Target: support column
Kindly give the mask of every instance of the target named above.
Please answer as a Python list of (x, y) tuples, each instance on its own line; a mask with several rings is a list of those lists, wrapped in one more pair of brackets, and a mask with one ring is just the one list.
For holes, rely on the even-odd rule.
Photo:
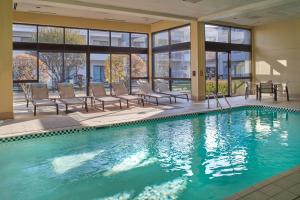
[(13, 118), (13, 95), (12, 64), (12, 30), (13, 16), (13, 12), (12, 8), (13, 4), (12, 0), (0, 0), (0, 120)]
[(205, 23), (196, 21), (192, 21), (191, 24), (191, 65), (192, 75), (191, 79), (192, 85), (192, 98), (194, 101), (198, 101), (206, 99), (205, 98), (205, 47), (204, 24)]

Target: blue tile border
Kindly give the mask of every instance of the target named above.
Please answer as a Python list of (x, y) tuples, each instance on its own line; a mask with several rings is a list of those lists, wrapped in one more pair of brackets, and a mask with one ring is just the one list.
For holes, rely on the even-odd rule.
[(241, 106), (237, 106), (232, 108), (228, 108), (221, 110), (207, 110), (199, 112), (186, 113), (173, 115), (162, 116), (158, 116), (154, 118), (144, 119), (132, 121), (116, 123), (114, 124), (98, 126), (85, 127), (73, 128), (67, 128), (62, 130), (50, 131), (46, 131), (38, 133), (32, 133), (21, 135), (16, 136), (12, 136), (0, 138), (0, 143), (5, 143), (9, 142), (25, 140), (37, 138), (49, 137), (53, 136), (70, 134), (79, 133), (84, 133), (87, 131), (96, 130), (105, 128), (120, 127), (131, 125), (144, 123), (149, 122), (161, 121), (163, 119), (172, 119), (180, 118), (184, 117), (185, 118), (193, 116), (198, 116), (203, 114), (212, 113), (222, 113), (227, 111), (236, 110), (243, 108), (251, 108), (253, 109), (260, 108), (278, 111), (291, 112), (299, 112), (300, 115), (300, 110), (298, 109), (289, 108), (272, 106), (268, 105), (243, 105)]

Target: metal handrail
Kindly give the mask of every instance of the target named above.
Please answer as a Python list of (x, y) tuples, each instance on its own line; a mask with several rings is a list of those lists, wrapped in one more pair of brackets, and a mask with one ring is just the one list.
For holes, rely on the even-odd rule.
[(218, 107), (222, 108), (220, 109), (223, 110), (223, 108), (219, 100), (218, 95), (221, 95), (225, 100), (230, 109), (232, 108), (232, 107), (225, 95), (220, 93), (216, 94), (217, 93), (212, 93), (208, 95), (208, 110), (210, 107), (210, 97), (214, 97), (212, 98), (215, 99), (217, 104), (217, 108)]

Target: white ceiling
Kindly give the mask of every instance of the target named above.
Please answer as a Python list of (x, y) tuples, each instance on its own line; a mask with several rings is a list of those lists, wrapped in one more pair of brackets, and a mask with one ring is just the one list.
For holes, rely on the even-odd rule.
[(39, 12), (47, 14), (80, 17), (95, 19), (101, 19), (115, 21), (149, 24), (162, 20), (177, 20), (181, 21), (196, 20), (209, 22), (210, 21), (215, 21), (228, 22), (243, 25), (253, 26), (278, 20), (294, 17), (300, 17), (300, 0), (16, 0), (13, 2), (18, 3), (17, 10), (28, 12)]

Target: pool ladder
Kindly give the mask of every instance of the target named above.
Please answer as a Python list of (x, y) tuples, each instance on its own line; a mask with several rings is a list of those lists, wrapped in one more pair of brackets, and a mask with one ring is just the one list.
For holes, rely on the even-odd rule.
[(207, 100), (208, 104), (208, 109), (210, 109), (210, 99), (212, 96), (212, 99), (215, 99), (217, 104), (217, 107), (220, 107), (221, 110), (223, 110), (223, 108), (219, 100), (219, 99), (218, 95), (219, 96), (223, 97), (225, 101), (229, 107), (230, 110), (232, 108), (231, 105), (225, 95), (220, 93), (216, 94), (217, 93), (212, 93), (208, 95), (208, 102)]

